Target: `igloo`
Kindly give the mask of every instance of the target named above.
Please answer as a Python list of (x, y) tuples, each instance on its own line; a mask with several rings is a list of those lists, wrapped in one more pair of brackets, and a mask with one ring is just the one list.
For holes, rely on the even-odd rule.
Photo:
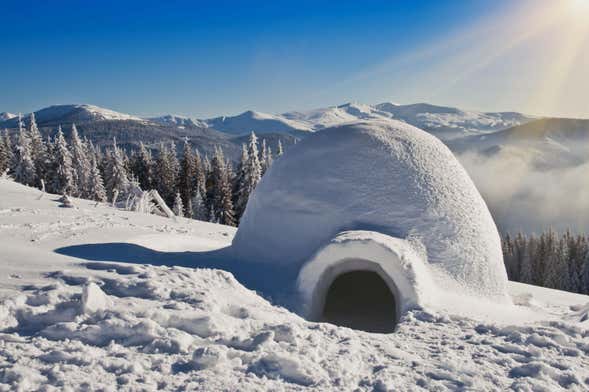
[(497, 229), (486, 205), (465, 170), (445, 145), (432, 135), (402, 122), (371, 122), (342, 125), (323, 130), (303, 140), (275, 162), (253, 193), (232, 244), (238, 258), (259, 265), (272, 265), (272, 275), (265, 278), (287, 283), (275, 288), (271, 296), (276, 297), (280, 292), (289, 297), (287, 301), (306, 318), (377, 332), (391, 332), (404, 311), (418, 307), (452, 306), (451, 302), (470, 297), (507, 302), (506, 285), (507, 281)]

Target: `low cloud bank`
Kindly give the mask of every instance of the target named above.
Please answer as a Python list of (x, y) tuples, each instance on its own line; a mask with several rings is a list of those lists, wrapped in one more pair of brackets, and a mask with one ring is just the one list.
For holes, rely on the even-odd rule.
[(559, 231), (570, 229), (575, 233), (589, 233), (589, 159), (582, 164), (571, 167), (543, 170), (535, 167), (532, 154), (519, 154), (512, 151), (502, 151), (490, 157), (471, 152), (457, 156), (469, 173), (488, 205), (501, 233), (522, 231), (528, 233), (538, 233), (549, 228)]

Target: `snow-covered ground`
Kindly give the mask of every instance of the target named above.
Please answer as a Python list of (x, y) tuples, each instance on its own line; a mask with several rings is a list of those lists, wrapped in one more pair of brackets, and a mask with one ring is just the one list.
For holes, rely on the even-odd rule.
[(495, 390), (552, 391), (565, 388), (580, 391), (589, 389), (589, 297), (512, 283), (508, 286), (511, 297), (527, 318), (501, 317), (500, 311), (491, 312), (496, 319), (459, 317), (451, 310), (435, 313), (417, 309), (404, 315), (395, 334), (371, 334), (326, 324), (308, 322), (245, 288), (229, 272), (208, 268), (189, 268), (198, 259), (198, 265), (239, 270), (235, 260), (223, 260), (223, 248), (228, 247), (235, 232), (233, 228), (185, 219), (171, 219), (116, 210), (96, 203), (74, 199), (75, 209), (60, 208), (57, 197), (2, 179), (0, 183), (0, 390), (154, 390), (307, 390)]

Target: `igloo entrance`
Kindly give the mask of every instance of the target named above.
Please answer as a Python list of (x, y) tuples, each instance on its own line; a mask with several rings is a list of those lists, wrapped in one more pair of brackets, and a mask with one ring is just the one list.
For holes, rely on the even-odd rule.
[(357, 270), (343, 273), (336, 277), (327, 290), (321, 317), (321, 321), (354, 329), (378, 333), (393, 333), (396, 323), (396, 312), (397, 306), (395, 296), (385, 281), (376, 272), (367, 270)]

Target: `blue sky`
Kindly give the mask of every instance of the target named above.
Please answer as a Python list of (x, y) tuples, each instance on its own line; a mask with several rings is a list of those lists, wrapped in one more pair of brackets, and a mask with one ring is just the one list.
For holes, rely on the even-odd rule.
[[(580, 67), (589, 65), (586, 55), (577, 55), (578, 47), (571, 49), (573, 59), (566, 63), (567, 77), (550, 78), (551, 86), (543, 86), (545, 70), (553, 66), (554, 61), (537, 42), (545, 32), (520, 40), (514, 39), (523, 34), (512, 26), (528, 26), (525, 19), (546, 0), (516, 2), (527, 6), (515, 9), (513, 0), (390, 1), (205, 2), (187, 1), (9, 1), (1, 0), (0, 49), (3, 55), (0, 64), (0, 111), (25, 112), (58, 103), (89, 103), (139, 115), (172, 113), (203, 117), (236, 113), (249, 109), (274, 112), (329, 106), (351, 101), (374, 103), (385, 101), (408, 103), (423, 101), (484, 110), (519, 110), (533, 113), (589, 117), (589, 98), (582, 102), (582, 88), (589, 87), (589, 76)], [(503, 43), (513, 40), (517, 43), (506, 48)], [(575, 45), (588, 47), (585, 38)], [(561, 47), (563, 42), (554, 40), (554, 46)], [(567, 103), (556, 98), (566, 96)]]

